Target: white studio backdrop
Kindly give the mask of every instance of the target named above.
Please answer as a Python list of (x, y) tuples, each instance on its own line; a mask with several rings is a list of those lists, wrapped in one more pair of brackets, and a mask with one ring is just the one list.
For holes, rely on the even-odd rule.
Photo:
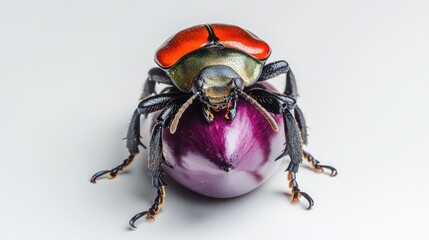
[[(429, 196), (426, 184), (428, 164), (426, 151), (429, 134), (428, 92), (429, 26), (429, 4), (425, 1), (223, 1), (14, 1), (0, 0), (0, 191), (0, 239), (199, 239), (353, 239), (398, 238), (427, 239), (426, 222)], [(148, 208), (155, 195), (145, 168), (147, 152), (143, 150), (129, 170), (112, 181), (103, 179), (95, 185), (89, 183), (90, 176), (97, 171), (115, 166), (128, 155), (123, 139), (132, 113), (138, 101), (147, 71), (154, 66), (153, 53), (169, 37), (180, 30), (197, 24), (218, 22), (237, 25), (251, 31), (270, 44), (273, 51), (269, 61), (284, 59), (289, 62), (297, 78), (300, 96), (298, 100), (309, 125), (310, 143), (307, 149), (325, 163), (338, 167), (339, 175), (334, 178), (301, 167), (298, 177), (301, 189), (314, 197), (315, 207), (307, 212), (304, 204), (292, 204), (287, 196), (286, 161), (274, 176), (261, 187), (245, 196), (223, 200), (206, 198), (190, 192), (168, 178), (166, 206), (154, 222), (139, 221), (136, 231), (129, 230), (128, 221), (133, 215)], [(284, 78), (276, 78), (271, 83), (282, 89)]]

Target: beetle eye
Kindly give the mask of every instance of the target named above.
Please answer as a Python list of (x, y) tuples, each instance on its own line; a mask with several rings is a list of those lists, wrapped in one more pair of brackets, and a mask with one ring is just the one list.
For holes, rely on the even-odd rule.
[(192, 87), (192, 92), (195, 93), (199, 92), (202, 88), (203, 84), (203, 81), (199, 78), (198, 78), (194, 80)]
[(233, 83), (234, 81), (235, 86), (241, 90), (245, 89), (244, 88), (244, 83), (243, 79), (239, 78), (234, 78)]

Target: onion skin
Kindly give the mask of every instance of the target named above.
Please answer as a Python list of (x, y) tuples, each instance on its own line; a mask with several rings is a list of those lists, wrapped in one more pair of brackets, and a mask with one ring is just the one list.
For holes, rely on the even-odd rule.
[[(259, 110), (240, 97), (237, 103), (237, 114), (233, 121), (227, 120), (224, 116), (227, 111), (214, 112), (215, 118), (211, 124), (207, 122), (202, 115), (201, 102), (196, 99), (192, 105), (185, 111), (179, 122), (176, 133), (171, 134), (168, 129), (163, 129), (163, 149), (165, 158), (172, 168), (163, 165), (164, 171), (172, 178), (187, 188), (206, 196), (218, 198), (227, 198), (239, 196), (254, 190), (270, 177), (271, 177), (282, 161), (274, 161), (284, 150), (285, 137), (283, 127), (283, 119), (281, 115), (272, 115), (279, 127), (279, 131), (275, 132)], [(262, 87), (271, 89), (271, 87)]]

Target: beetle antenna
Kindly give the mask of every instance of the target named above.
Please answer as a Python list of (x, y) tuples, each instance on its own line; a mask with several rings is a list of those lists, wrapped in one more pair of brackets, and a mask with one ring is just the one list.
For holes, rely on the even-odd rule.
[(186, 109), (191, 105), (193, 101), (199, 94), (199, 92), (198, 92), (193, 95), (183, 104), (175, 115), (172, 121), (170, 128), (170, 133), (173, 134), (174, 134), (177, 129), (177, 128), (179, 121), (183, 114)]
[(272, 128), (275, 132), (277, 132), (279, 128), (276, 122), (265, 108), (261, 105), (253, 98), (241, 90), (239, 89), (237, 89), (238, 93), (246, 100), (253, 105), (260, 111), (270, 124)]

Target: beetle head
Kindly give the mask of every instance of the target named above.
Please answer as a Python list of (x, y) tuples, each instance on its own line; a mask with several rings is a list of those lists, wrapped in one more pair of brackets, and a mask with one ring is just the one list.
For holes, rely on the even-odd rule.
[(232, 120), (235, 118), (236, 110), (236, 102), (239, 95), (256, 107), (264, 116), (269, 122), (274, 131), (278, 131), (278, 127), (276, 122), (270, 115), (267, 110), (263, 107), (254, 99), (243, 91), (245, 84), (242, 78), (231, 67), (223, 65), (213, 65), (202, 69), (192, 83), (192, 92), (194, 93), (179, 109), (173, 119), (170, 128), (170, 133), (173, 134), (176, 130), (180, 119), (184, 111), (191, 105), (195, 98), (199, 97), (200, 101), (203, 103), (203, 115), (208, 122), (213, 122), (214, 116), (211, 112), (212, 109), (217, 112), (223, 109), (227, 108), (225, 118)]
[(192, 87), (193, 93), (199, 93), (200, 100), (215, 110), (217, 110), (225, 106), (232, 100), (237, 98), (237, 89), (244, 89), (244, 83), (242, 79), (233, 69), (228, 66), (222, 65), (212, 65), (214, 66), (209, 66), (203, 69), (194, 80)]

